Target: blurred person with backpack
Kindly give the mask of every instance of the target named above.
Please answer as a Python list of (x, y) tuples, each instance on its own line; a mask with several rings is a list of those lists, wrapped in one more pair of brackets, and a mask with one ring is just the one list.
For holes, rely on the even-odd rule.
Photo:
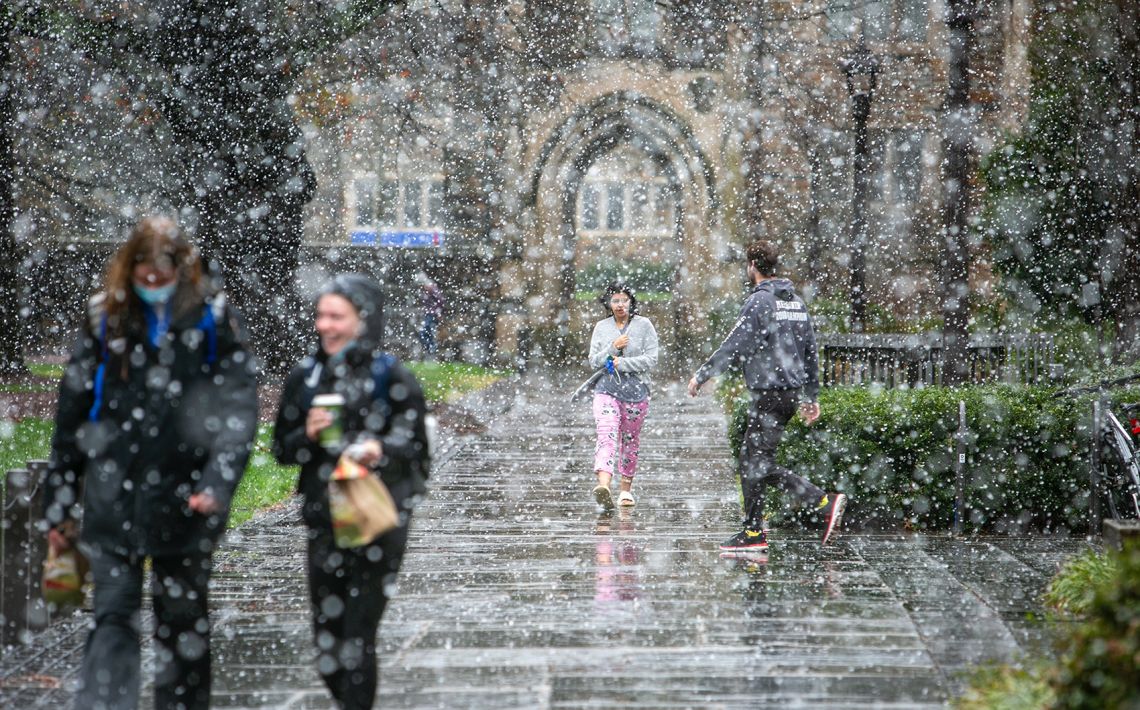
[[(273, 449), (279, 463), (301, 465), (298, 490), (303, 497), (302, 514), (308, 529), (308, 572), (318, 670), (340, 709), (371, 709), (378, 684), (376, 637), (381, 618), (393, 591), (408, 538), (408, 526), (414, 504), (425, 493), (430, 461), (426, 404), (422, 389), (412, 373), (383, 349), (383, 298), (379, 284), (366, 276), (343, 273), (324, 286), (316, 298), (315, 328), (320, 340), (317, 350), (294, 368), (285, 383), (275, 426)], [(380, 478), (399, 512), (398, 526), (358, 546), (344, 547), (330, 497), (330, 483), (344, 456), (350, 456)]]
[[(207, 708), (210, 700), (211, 666), (207, 591), (214, 550), (226, 526), (231, 500), (244, 472), (257, 428), (256, 366), (242, 321), (221, 292), (212, 292), (197, 253), (170, 218), (153, 216), (142, 219), (109, 262), (103, 290), (88, 303), (88, 317), (62, 379), (44, 498), (49, 544), (54, 553), (77, 546), (89, 558), (94, 581), (94, 619), (86, 644), (75, 707), (136, 708), (140, 683), (140, 612), (146, 563), (150, 559), (156, 649), (154, 702), (157, 708)], [(78, 541), (71, 533), (81, 508)]]

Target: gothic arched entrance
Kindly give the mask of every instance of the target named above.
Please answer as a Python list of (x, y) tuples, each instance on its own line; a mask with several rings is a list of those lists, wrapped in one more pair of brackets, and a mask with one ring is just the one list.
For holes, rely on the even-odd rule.
[(654, 297), (643, 310), (655, 320), (665, 345), (671, 352), (685, 352), (686, 341), (703, 330), (696, 316), (706, 311), (722, 290), (719, 259), (725, 247), (716, 227), (717, 196), (711, 163), (687, 123), (666, 105), (631, 92), (613, 92), (581, 106), (549, 133), (532, 165), (527, 201), (533, 209), (533, 227), (526, 236), (524, 248), (528, 299), (528, 327), (546, 356), (579, 361), (591, 326), (602, 313), (590, 294), (607, 276), (622, 275)]

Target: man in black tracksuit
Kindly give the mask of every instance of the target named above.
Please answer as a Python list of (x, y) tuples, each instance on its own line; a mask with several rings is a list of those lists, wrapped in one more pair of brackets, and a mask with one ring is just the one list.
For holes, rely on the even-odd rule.
[(763, 526), (766, 487), (771, 483), (795, 495), (805, 504), (822, 511), (827, 521), (822, 543), (826, 544), (841, 521), (846, 502), (844, 494), (827, 494), (809, 481), (776, 464), (775, 455), (786, 424), (798, 410), (809, 425), (819, 417), (818, 393), (819, 389), (817, 354), (813, 327), (804, 302), (796, 295), (792, 282), (775, 276), (779, 255), (772, 244), (760, 241), (747, 248), (748, 276), (753, 288), (734, 327), (721, 345), (699, 369), (688, 384), (689, 395), (695, 397), (703, 383), (733, 366), (741, 368), (751, 397), (746, 431), (740, 454), (741, 478), (745, 510), (744, 529), (719, 546), (723, 551), (764, 550), (768, 547)]

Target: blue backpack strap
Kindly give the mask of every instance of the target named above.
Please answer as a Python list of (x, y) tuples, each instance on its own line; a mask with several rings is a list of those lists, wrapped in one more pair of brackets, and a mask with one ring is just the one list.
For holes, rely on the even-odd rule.
[(104, 311), (100, 321), (98, 338), (99, 342), (99, 363), (94, 377), (93, 386), (94, 399), (88, 415), (88, 420), (92, 422), (97, 421), (103, 400), (106, 365), (108, 357), (107, 330), (107, 316)]
[(217, 322), (214, 308), (211, 304), (207, 303), (204, 308), (203, 315), (196, 327), (202, 331), (206, 340), (206, 353), (203, 361), (208, 365), (213, 365), (217, 359), (218, 342), (217, 329)]
[(387, 353), (381, 353), (374, 358), (372, 365), (373, 391), (373, 399), (383, 401), (389, 410), (391, 409), (391, 402), (389, 398), (389, 389), (391, 377), (391, 371), (398, 361), (394, 355)]
[[(88, 415), (88, 421), (97, 422), (104, 395), (106, 372), (106, 364), (109, 353), (107, 338), (107, 317), (105, 311), (101, 316), (98, 328), (99, 354), (99, 364), (96, 371), (93, 385), (94, 401)], [(204, 357), (204, 362), (211, 366), (216, 363), (218, 354), (217, 316), (215, 312), (216, 305), (207, 303), (204, 309), (202, 317), (196, 327), (202, 331), (205, 339), (206, 351)], [(219, 308), (225, 308), (223, 303)]]

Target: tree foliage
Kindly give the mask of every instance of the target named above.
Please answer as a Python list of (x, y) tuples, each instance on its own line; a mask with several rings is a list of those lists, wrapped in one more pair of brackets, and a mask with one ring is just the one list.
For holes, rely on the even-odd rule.
[(1036, 16), (1035, 37), (1031, 46), (1032, 86), (1028, 122), (1024, 130), (993, 152), (982, 167), (987, 191), (986, 232), (996, 264), (1013, 303), (1032, 314), (1044, 310), (1083, 317), (1093, 323), (1102, 317), (1115, 321), (1121, 350), (1135, 349), (1140, 297), (1140, 171), (1137, 86), (1138, 66), (1135, 4), (1110, 0), (1070, 0), (1043, 6)]
[[(217, 262), (235, 299), (247, 311), (259, 352), (273, 365), (290, 361), (297, 348), (295, 335), (304, 312), (292, 287), (302, 229), (302, 210), (315, 188), (315, 176), (307, 160), (302, 136), (294, 121), (291, 97), (300, 71), (319, 54), (363, 29), (396, 0), (352, 0), (344, 3), (207, 0), (157, 1), (115, 4), (26, 0), (5, 3), (3, 20), (12, 37), (47, 50), (64, 50), (103, 71), (103, 86), (121, 87), (123, 123), (145, 119), (162, 125), (158, 131), (171, 147), (157, 201), (178, 215), (209, 257)], [(67, 114), (71, 107), (54, 105), (43, 109)]]

